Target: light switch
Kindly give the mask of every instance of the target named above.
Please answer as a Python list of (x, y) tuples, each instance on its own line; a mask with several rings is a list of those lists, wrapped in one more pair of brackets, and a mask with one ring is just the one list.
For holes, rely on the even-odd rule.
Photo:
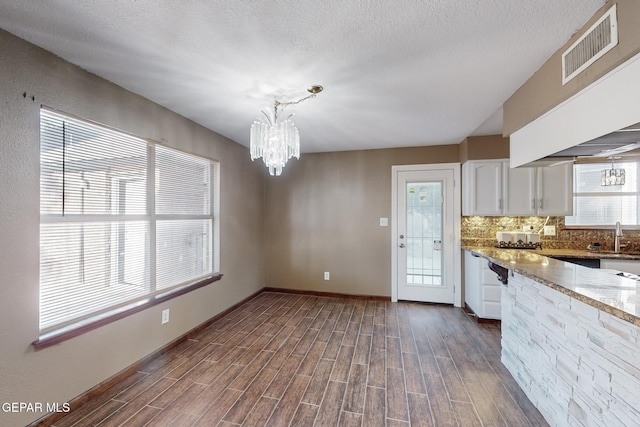
[(381, 227), (385, 227), (388, 226), (388, 218), (386, 218), (382, 217), (381, 219), (380, 217), (380, 225)]

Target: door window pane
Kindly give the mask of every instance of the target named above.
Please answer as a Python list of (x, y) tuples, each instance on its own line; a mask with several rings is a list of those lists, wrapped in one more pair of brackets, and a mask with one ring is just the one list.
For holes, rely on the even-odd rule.
[(443, 187), (442, 182), (409, 182), (406, 186), (406, 224), (407, 266), (406, 277), (407, 283), (413, 284), (434, 285), (442, 286), (442, 223), (443, 219), (442, 204)]

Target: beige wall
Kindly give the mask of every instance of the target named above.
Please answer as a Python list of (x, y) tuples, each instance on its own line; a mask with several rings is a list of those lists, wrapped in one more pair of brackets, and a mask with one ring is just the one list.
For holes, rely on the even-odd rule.
[(499, 135), (491, 135), (487, 136), (468, 137), (460, 143), (460, 149), (459, 160), (461, 164), (469, 160), (498, 159), (502, 159), (509, 158), (510, 151), (509, 138), (505, 138)]
[[(430, 147), (303, 154), (300, 160), (290, 161), (280, 177), (268, 177), (266, 185), (265, 245), (266, 285), (276, 287), (364, 295), (391, 296), (391, 224), (387, 227), (379, 227), (379, 220), (382, 216), (391, 219), (391, 165), (459, 162), (459, 145), (444, 145)], [(325, 270), (331, 273), (330, 281), (322, 280)]]
[[(504, 112), (503, 135), (510, 135), (562, 102), (599, 79), (607, 73), (640, 52), (640, 0), (620, 0), (616, 2), (609, 2), (597, 13), (561, 48), (522, 86), (504, 103)], [(617, 8), (619, 35), (619, 44), (563, 87), (561, 79), (561, 54), (573, 43), (600, 17), (615, 3)]]
[[(65, 402), (80, 394), (261, 288), (264, 282), (262, 217), (264, 196), (264, 171), (260, 164), (251, 163), (247, 149), (157, 105), (78, 68), (5, 32), (0, 31), (0, 192), (2, 198), (0, 205), (0, 310), (2, 322), (0, 326), (0, 402)], [(168, 145), (221, 161), (221, 270), (225, 277), (218, 282), (55, 346), (34, 353), (30, 343), (38, 338), (39, 202), (39, 108), (41, 104), (159, 141), (166, 140)], [(0, 411), (0, 425), (23, 425), (44, 415), (40, 413), (8, 414)], [(160, 326), (161, 309), (171, 308), (171, 322)]]

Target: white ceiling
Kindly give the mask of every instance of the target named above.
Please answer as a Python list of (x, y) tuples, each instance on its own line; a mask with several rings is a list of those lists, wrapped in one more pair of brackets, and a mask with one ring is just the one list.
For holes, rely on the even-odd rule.
[(316, 152), (458, 143), (470, 135), (501, 134), (502, 120), (501, 105), (578, 29), (607, 1), (603, 0), (174, 0), (50, 0), (44, 1), (0, 0), (0, 27), (84, 68), (244, 145), (249, 145), (249, 127), (262, 108), (273, 106), (273, 100), (289, 101), (306, 95), (307, 85), (322, 84), (326, 89), (315, 98), (287, 108), (285, 112), (295, 112), (303, 152)]

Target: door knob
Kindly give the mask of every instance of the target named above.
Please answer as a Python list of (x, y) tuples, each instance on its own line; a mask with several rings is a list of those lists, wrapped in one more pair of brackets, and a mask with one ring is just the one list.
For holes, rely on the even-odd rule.
[(404, 245), (406, 244), (403, 243), (399, 244), (400, 249), (401, 248), (404, 248), (406, 246)]

